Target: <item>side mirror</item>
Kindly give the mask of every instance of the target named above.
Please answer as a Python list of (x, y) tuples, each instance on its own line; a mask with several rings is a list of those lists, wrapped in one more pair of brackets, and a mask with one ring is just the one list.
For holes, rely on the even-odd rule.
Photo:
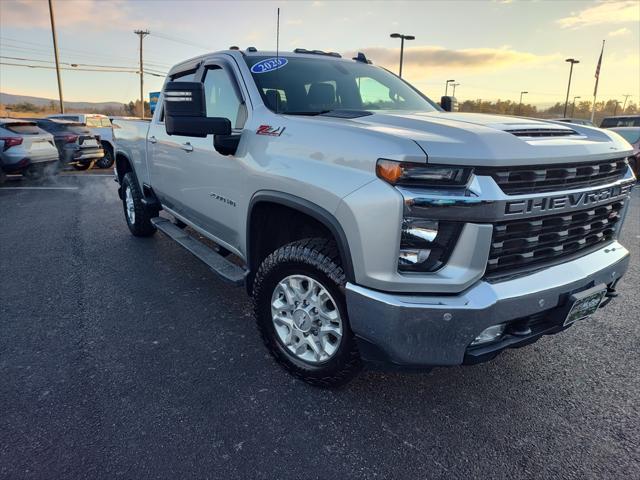
[(458, 111), (458, 102), (456, 98), (451, 96), (442, 96), (441, 99), (440, 105), (445, 111), (452, 112)]
[(203, 83), (197, 82), (168, 82), (165, 87), (164, 94), (165, 118), (165, 127), (168, 135), (199, 137), (203, 138), (210, 134), (219, 135), (230, 135), (232, 131), (230, 119), (220, 117), (207, 117), (204, 89)]

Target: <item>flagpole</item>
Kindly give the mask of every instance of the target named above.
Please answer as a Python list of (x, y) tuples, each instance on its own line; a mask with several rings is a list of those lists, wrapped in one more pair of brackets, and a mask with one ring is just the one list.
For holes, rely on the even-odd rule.
[(594, 121), (595, 112), (596, 104), (597, 92), (599, 80), (600, 71), (602, 60), (605, 42), (603, 39), (602, 43), (602, 47), (596, 70), (595, 78), (596, 78), (593, 101), (592, 110), (590, 120), (592, 124)]

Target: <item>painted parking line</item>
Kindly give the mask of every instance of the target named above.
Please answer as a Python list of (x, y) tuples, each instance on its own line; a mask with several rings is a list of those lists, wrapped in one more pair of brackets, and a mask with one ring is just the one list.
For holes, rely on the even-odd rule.
[(80, 188), (78, 187), (0, 187), (0, 190), (77, 190)]
[(68, 177), (79, 178), (101, 177), (109, 177), (113, 178), (115, 176), (112, 174), (75, 174), (72, 173), (68, 174), (60, 174), (59, 177), (62, 178)]

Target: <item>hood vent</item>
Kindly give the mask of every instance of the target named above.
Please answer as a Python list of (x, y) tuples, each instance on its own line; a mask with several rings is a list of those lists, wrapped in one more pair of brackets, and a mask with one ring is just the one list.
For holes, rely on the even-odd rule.
[(516, 129), (504, 130), (507, 132), (519, 137), (556, 137), (565, 136), (580, 135), (575, 131), (570, 129), (562, 128), (552, 129), (554, 128), (527, 128), (525, 129)]

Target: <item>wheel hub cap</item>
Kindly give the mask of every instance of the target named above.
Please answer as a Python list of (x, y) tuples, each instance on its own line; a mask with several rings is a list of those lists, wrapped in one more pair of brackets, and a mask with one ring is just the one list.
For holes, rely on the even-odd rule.
[(293, 321), (296, 328), (304, 332), (308, 332), (311, 328), (311, 317), (303, 309), (299, 309), (293, 312)]
[(278, 338), (287, 350), (302, 360), (311, 363), (318, 363), (325, 362), (334, 356), (339, 348), (343, 333), (343, 326), (340, 312), (334, 299), (326, 288), (319, 281), (304, 275), (292, 275), (285, 278), (277, 284), (272, 295), (272, 320)]

